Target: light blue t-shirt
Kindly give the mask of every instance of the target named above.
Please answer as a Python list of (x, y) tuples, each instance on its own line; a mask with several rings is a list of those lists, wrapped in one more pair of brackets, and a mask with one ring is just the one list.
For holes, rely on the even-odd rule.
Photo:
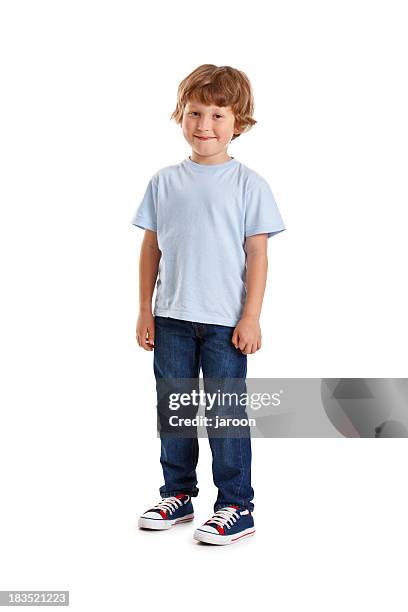
[(145, 194), (130, 223), (140, 228), (157, 231), (157, 241), (161, 253), (153, 314), (190, 321), (235, 327), (239, 323), (246, 298), (246, 254), (244, 248), (246, 237), (261, 233), (268, 233), (268, 238), (286, 229), (271, 190), (266, 180), (257, 173), (234, 158), (222, 163), (207, 165), (196, 163), (188, 157), (180, 163), (162, 168), (150, 179)]

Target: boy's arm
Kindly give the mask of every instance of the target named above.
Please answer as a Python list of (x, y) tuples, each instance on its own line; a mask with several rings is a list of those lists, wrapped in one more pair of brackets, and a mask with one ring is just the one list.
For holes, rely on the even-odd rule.
[(247, 295), (241, 318), (234, 331), (232, 342), (236, 348), (238, 348), (245, 354), (249, 354), (254, 353), (261, 348), (261, 332), (259, 321), (266, 285), (268, 265), (267, 252), (267, 234), (263, 233), (247, 237), (245, 243), (245, 250), (247, 255), (246, 262), (246, 275)]
[(267, 233), (248, 237), (245, 242), (245, 249), (247, 256), (246, 276), (247, 294), (242, 316), (252, 316), (259, 320), (266, 284), (268, 266), (267, 251)]
[(157, 232), (146, 229), (141, 247), (139, 263), (139, 306), (140, 310), (136, 328), (136, 333), (138, 344), (146, 350), (153, 350), (154, 340), (154, 319), (152, 313), (152, 298), (157, 278), (161, 252), (158, 246), (157, 237)]

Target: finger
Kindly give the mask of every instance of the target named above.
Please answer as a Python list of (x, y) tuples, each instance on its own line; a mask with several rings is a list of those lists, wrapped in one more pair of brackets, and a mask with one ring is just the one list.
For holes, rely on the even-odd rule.
[(242, 338), (239, 342), (239, 346), (238, 344), (240, 350), (242, 351), (240, 352), (244, 352), (245, 349), (247, 344)]
[(238, 348), (239, 339), (238, 336), (238, 332), (236, 331), (234, 331), (231, 341), (235, 348)]
[(148, 341), (150, 345), (154, 346), (155, 335), (154, 330), (148, 330)]
[(249, 354), (251, 348), (251, 344), (247, 342), (247, 343), (244, 344), (243, 349), (241, 349), (244, 354)]
[(142, 347), (147, 351), (151, 351), (152, 349), (149, 338), (148, 330), (146, 327), (146, 330), (142, 337)]
[(144, 347), (146, 350), (151, 351), (153, 350), (154, 344), (149, 338), (146, 338), (144, 342), (145, 342), (145, 346)]
[(146, 329), (139, 331), (139, 333), (137, 335), (137, 340), (140, 347), (145, 348), (144, 343), (145, 345), (145, 341), (147, 330)]

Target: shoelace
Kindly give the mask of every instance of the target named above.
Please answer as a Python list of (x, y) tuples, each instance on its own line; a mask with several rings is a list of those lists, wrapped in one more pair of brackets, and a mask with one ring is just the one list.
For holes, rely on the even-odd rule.
[(153, 507), (155, 509), (169, 511), (172, 513), (184, 504), (183, 503), (180, 498), (174, 497), (169, 497), (163, 499), (157, 504)]
[(229, 528), (231, 522), (231, 525), (239, 519), (239, 513), (234, 509), (229, 507), (225, 507), (217, 511), (210, 520), (208, 520), (206, 524), (210, 523), (214, 523), (222, 527), (226, 526)]

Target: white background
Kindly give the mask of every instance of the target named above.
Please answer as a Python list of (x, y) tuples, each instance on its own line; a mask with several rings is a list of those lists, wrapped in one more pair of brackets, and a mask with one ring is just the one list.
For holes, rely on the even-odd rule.
[[(179, 127), (168, 119), (175, 107), (178, 83), (202, 62), (233, 66), (245, 71), (254, 86), (256, 127), (232, 143), (229, 153), (268, 179), (288, 230), (269, 241), (269, 278), (261, 319), (263, 347), (248, 359), (248, 377), (405, 377), (407, 339), (407, 147), (406, 22), (403, 2), (181, 2), (2, 1), (0, 17), (1, 147), (1, 422), (0, 589), (70, 589), (72, 610), (136, 610), (143, 606), (226, 610), (233, 608), (324, 611), (407, 610), (406, 571), (407, 523), (406, 475), (407, 447), (405, 440), (283, 439), (253, 441), (256, 537), (235, 546), (207, 547), (193, 544), (191, 523), (165, 533), (138, 532), (137, 516), (157, 501), (162, 480), (155, 429), (153, 355), (139, 348), (134, 337), (138, 303), (138, 255), (143, 232), (129, 224), (152, 173), (191, 154)], [(195, 527), (210, 516), (215, 497), (207, 440), (201, 440)]]

